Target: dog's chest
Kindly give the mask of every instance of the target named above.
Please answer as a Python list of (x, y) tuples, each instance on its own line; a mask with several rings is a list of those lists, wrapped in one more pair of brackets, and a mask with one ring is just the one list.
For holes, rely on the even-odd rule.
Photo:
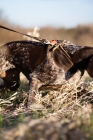
[(44, 85), (48, 84), (47, 85), (59, 84), (63, 84), (65, 80), (64, 77), (64, 70), (63, 69), (58, 67), (55, 63), (53, 59), (51, 52), (49, 55), (48, 53), (47, 59), (35, 69), (33, 73), (31, 74), (33, 78), (34, 76), (36, 78)]

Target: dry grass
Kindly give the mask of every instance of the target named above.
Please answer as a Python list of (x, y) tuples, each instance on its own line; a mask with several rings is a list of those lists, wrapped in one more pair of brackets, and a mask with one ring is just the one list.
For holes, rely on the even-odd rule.
[[(78, 74), (74, 77), (74, 82), (73, 80), (61, 86), (60, 91), (45, 91), (42, 93), (36, 95), (36, 104), (33, 104), (31, 109), (27, 110), (26, 108), (22, 108), (22, 107), (25, 103), (27, 98), (27, 92), (20, 90), (1, 102), (0, 101), (1, 109), (1, 119), (2, 127), (1, 126), (2, 135), (0, 135), (0, 137), (4, 139), (5, 140), (12, 140), (17, 139), (14, 137), (19, 137), (19, 140), (23, 140), (28, 139), (28, 140), (32, 139), (43, 140), (69, 140), (76, 140), (78, 139), (83, 140), (90, 139), (92, 140), (93, 122), (93, 82), (81, 82), (77, 80), (79, 79)], [(8, 128), (7, 132), (2, 129)], [(21, 122), (23, 122), (23, 124), (17, 125)], [(5, 133), (7, 136), (7, 138), (4, 137)], [(9, 102), (9, 104), (8, 105), (5, 103)], [(3, 124), (2, 122), (4, 122), (4, 126), (3, 128)], [(50, 132), (47, 132), (49, 128)], [(13, 129), (9, 130), (8, 129), (12, 128)], [(19, 103), (18, 99), (20, 99)], [(40, 96), (43, 95), (45, 96)], [(26, 123), (24, 122), (27, 121)], [(50, 139), (49, 137), (50, 134)]]

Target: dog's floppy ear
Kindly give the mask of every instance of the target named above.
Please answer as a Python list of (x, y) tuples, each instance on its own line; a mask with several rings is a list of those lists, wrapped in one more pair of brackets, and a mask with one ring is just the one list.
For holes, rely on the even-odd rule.
[(64, 49), (59, 46), (60, 47), (55, 48), (52, 50), (53, 54), (54, 61), (58, 66), (62, 68), (66, 71), (70, 68), (71, 68), (72, 64), (73, 65), (72, 61), (70, 57), (66, 52)]

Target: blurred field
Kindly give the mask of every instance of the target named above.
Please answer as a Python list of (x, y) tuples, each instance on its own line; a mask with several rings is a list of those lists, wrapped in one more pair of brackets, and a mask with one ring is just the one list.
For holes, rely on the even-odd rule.
[[(93, 46), (93, 25), (80, 25), (82, 26), (78, 26), (75, 28), (68, 29), (62, 28), (57, 29), (57, 28), (47, 27), (41, 28), (39, 31), (41, 39), (42, 38), (49, 39), (47, 40), (58, 39), (64, 39), (74, 43), (78, 45), (80, 45)], [(19, 40), (24, 40), (23, 36), (19, 34), (13, 32), (7, 31), (3, 29), (0, 29), (0, 44), (3, 44), (10, 41)], [(6, 27), (9, 27), (16, 30), (21, 32), (26, 33), (30, 31), (30, 32), (34, 29), (29, 29), (29, 28), (27, 29), (20, 27), (6, 25)]]
[[(90, 24), (86, 25), (78, 25), (77, 27), (73, 28), (69, 28), (67, 29), (63, 27), (59, 28), (48, 27), (44, 27), (40, 29), (39, 30), (40, 37), (43, 38), (50, 40), (53, 39), (64, 39), (74, 43), (78, 45), (84, 45), (93, 46), (93, 24)], [(1, 45), (7, 42), (17, 40), (22, 40), (24, 39), (22, 35), (12, 32), (8, 31), (5, 30), (0, 28), (0, 43)], [(27, 32), (31, 32), (34, 30), (31, 28), (24, 28), (19, 26), (15, 24), (10, 23), (5, 17), (2, 11), (0, 9), (0, 25), (2, 25), (6, 27), (8, 27), (12, 29), (16, 30), (20, 32), (27, 33)]]

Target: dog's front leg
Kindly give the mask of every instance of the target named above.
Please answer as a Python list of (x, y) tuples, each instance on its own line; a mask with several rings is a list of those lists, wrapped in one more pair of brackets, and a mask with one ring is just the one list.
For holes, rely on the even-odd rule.
[(37, 80), (37, 78), (32, 76), (29, 84), (29, 90), (28, 101), (28, 105), (27, 103), (28, 107), (29, 108), (32, 104), (37, 103), (38, 98), (37, 100), (36, 95), (37, 94), (39, 94), (39, 91), (38, 90), (42, 84), (38, 78)]

